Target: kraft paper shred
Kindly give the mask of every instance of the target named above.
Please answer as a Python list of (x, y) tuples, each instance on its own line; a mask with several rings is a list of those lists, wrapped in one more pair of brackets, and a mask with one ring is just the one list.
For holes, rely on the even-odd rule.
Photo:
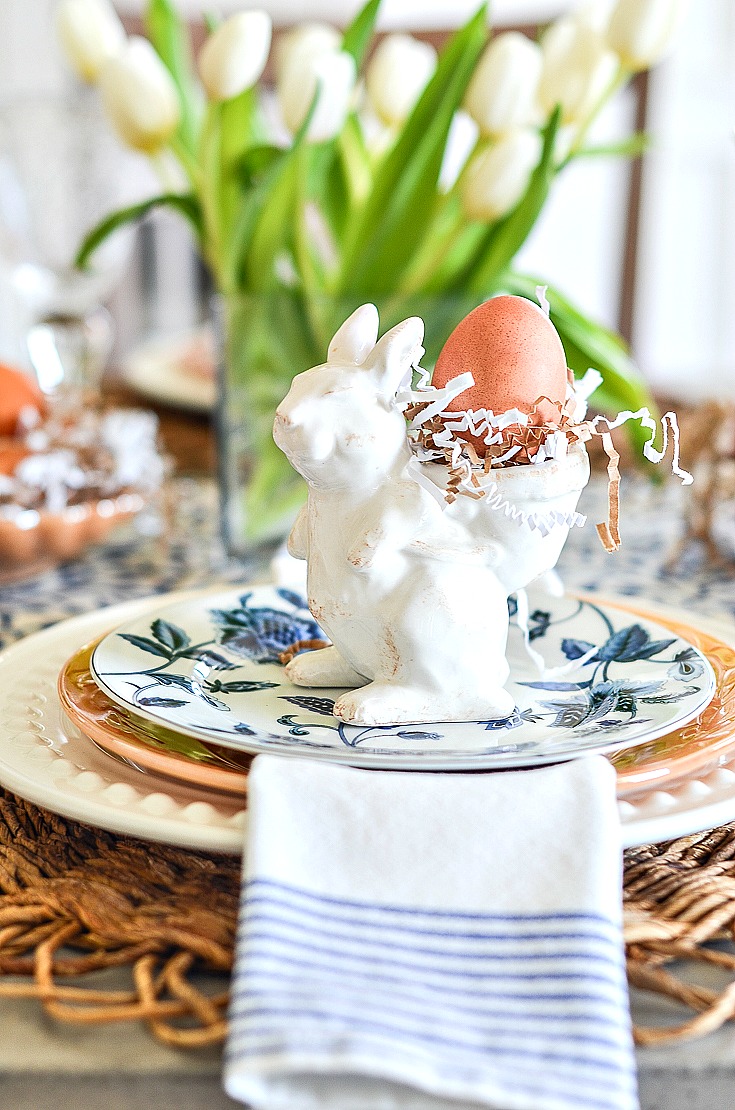
[(607, 552), (612, 552), (618, 549), (620, 545), (619, 523), (619, 487), (620, 483), (619, 460), (619, 452), (615, 449), (610, 431), (602, 433), (602, 444), (608, 456), (607, 472), (608, 476), (608, 520), (597, 525), (597, 532)]

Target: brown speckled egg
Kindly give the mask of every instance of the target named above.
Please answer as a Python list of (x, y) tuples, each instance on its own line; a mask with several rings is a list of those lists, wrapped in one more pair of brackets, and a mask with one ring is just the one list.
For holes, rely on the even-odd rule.
[[(541, 395), (563, 405), (566, 396), (567, 370), (565, 353), (558, 333), (543, 311), (529, 300), (518, 296), (504, 295), (490, 299), (469, 313), (457, 326), (447, 340), (438, 358), (432, 380), (433, 386), (440, 388), (457, 375), (467, 371), (472, 373), (475, 384), (448, 404), (449, 411), (491, 409), (496, 415), (514, 407), (529, 413)], [(538, 407), (538, 422), (558, 423), (558, 408), (542, 401)], [(481, 446), (475, 437), (467, 435), (468, 439)]]

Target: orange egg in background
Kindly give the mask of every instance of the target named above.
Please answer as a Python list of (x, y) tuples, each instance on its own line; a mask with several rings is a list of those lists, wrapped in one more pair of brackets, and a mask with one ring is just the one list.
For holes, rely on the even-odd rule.
[[(441, 389), (452, 379), (465, 372), (471, 372), (475, 384), (446, 405), (448, 411), (458, 411), (487, 409), (499, 414), (513, 408), (530, 413), (539, 397), (545, 397), (563, 406), (566, 396), (568, 376), (565, 352), (556, 329), (540, 307), (520, 296), (504, 295), (488, 300), (469, 313), (451, 333), (439, 355), (431, 383)], [(558, 406), (541, 400), (536, 413), (539, 423), (557, 424), (559, 420)], [(458, 438), (463, 438), (484, 449), (482, 440), (468, 433), (456, 432)]]
[(0, 363), (0, 436), (11, 436), (16, 433), (19, 418), (24, 408), (32, 407), (41, 415), (45, 409), (45, 401), (37, 384), (27, 375), (13, 367)]
[(29, 449), (22, 441), (12, 438), (2, 438), (0, 441), (0, 474), (11, 475), (15, 472), (17, 465), (30, 453)]

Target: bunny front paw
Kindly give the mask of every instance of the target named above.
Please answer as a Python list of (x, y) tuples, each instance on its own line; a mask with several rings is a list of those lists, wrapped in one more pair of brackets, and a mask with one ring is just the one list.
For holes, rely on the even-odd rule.
[(364, 685), (368, 680), (357, 672), (344, 660), (335, 647), (330, 647), (304, 652), (296, 656), (286, 667), (286, 677), (296, 685), (318, 687), (353, 687)]
[(298, 514), (287, 540), (287, 550), (289, 555), (296, 559), (305, 560), (308, 558), (308, 516), (306, 506), (302, 506)]

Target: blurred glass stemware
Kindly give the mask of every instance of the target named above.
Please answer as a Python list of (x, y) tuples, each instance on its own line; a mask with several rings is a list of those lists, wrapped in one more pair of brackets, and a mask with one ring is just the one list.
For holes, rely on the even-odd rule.
[(138, 177), (133, 159), (115, 140), (103, 118), (97, 97), (85, 88), (71, 94), (27, 96), (0, 104), (0, 269), (13, 303), (12, 319), (19, 356), (32, 367), (45, 394), (60, 403), (95, 393), (113, 345), (114, 331), (110, 314), (101, 306), (120, 279), (129, 253), (133, 233), (128, 230), (117, 233), (100, 247), (89, 270), (78, 271), (73, 260), (85, 233), (110, 209), (129, 202)]

